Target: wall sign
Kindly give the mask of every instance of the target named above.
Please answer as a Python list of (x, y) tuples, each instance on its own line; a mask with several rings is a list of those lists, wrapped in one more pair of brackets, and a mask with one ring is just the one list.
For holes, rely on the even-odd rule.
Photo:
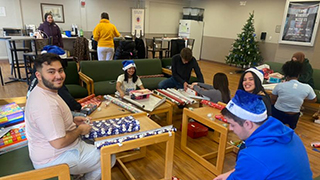
[(132, 9), (132, 18), (131, 22), (132, 22), (131, 32), (133, 36), (140, 37), (144, 36), (144, 9)]
[(283, 21), (282, 26), (280, 38), (280, 43), (287, 44), (298, 45), (309, 46), (313, 46), (317, 31), (319, 19), (319, 9), (320, 1), (311, 0), (307, 1), (291, 0), (287, 0), (286, 7), (284, 13)]

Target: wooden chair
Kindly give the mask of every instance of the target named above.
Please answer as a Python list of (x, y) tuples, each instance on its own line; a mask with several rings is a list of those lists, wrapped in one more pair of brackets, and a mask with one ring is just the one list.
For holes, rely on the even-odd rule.
[(187, 40), (187, 47), (192, 50), (193, 50), (193, 46), (194, 46), (195, 39), (190, 38), (188, 39)]
[(159, 52), (159, 58), (162, 59), (162, 50), (163, 52), (162, 45), (162, 38), (160, 37), (155, 37), (152, 39), (146, 38), (146, 47), (147, 51), (146, 58), (148, 58), (148, 52), (152, 52), (152, 58), (155, 58), (155, 53), (158, 52)]
[[(16, 45), (16, 41), (14, 40), (9, 40), (9, 44), (12, 61), (11, 64), (11, 74), (12, 76), (14, 72), (14, 77), (21, 79), (21, 77), (20, 68), (24, 68), (24, 66), (19, 63), (19, 61), (18, 52), (22, 52), (25, 53), (30, 51), (30, 47), (25, 47), (26, 44), (30, 44), (30, 41), (27, 42), (23, 41), (23, 47), (17, 47)], [(17, 76), (16, 69), (18, 73), (18, 75)]]
[(0, 65), (0, 78), (2, 86), (4, 86), (3, 77), (1, 67)]
[(69, 168), (67, 164), (60, 164), (62, 165), (58, 165), (40, 169), (34, 170), (29, 171), (11, 175), (0, 177), (0, 180), (33, 180), (46, 179), (54, 177), (58, 177), (59, 180), (70, 180), (70, 173)]

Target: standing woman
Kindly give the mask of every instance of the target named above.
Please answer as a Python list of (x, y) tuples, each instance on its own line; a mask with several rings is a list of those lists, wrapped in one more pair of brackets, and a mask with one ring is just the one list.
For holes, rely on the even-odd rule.
[(98, 54), (98, 59), (99, 61), (106, 60), (111, 60), (113, 59), (114, 51), (114, 40), (113, 42), (114, 37), (118, 37), (121, 35), (120, 34), (114, 25), (110, 23), (109, 19), (109, 15), (104, 12), (101, 14), (101, 18), (100, 22), (95, 28), (93, 32), (93, 36), (94, 40), (98, 42), (97, 52)]
[(298, 62), (302, 63), (302, 70), (300, 75), (298, 79), (299, 81), (300, 82), (309, 84), (312, 88), (314, 88), (313, 71), (313, 69), (307, 58), (306, 59), (304, 53), (300, 52), (296, 52), (292, 57), (293, 62), (294, 61), (298, 61)]
[(52, 45), (55, 45), (61, 48), (63, 48), (63, 45), (61, 33), (59, 26), (54, 22), (53, 17), (51, 13), (45, 13), (44, 20), (44, 22), (39, 26), (38, 30), (43, 31), (48, 37), (48, 38), (52, 37)]
[(241, 77), (239, 83), (238, 89), (240, 89), (250, 93), (259, 95), (261, 96), (263, 101), (266, 106), (267, 110), (267, 115), (270, 116), (272, 111), (271, 110), (271, 100), (269, 96), (264, 89), (262, 85), (264, 77), (263, 72), (257, 69), (253, 68), (250, 68), (244, 72)]
[(220, 101), (221, 102), (228, 103), (230, 99), (230, 93), (228, 80), (227, 76), (223, 73), (216, 73), (213, 78), (213, 86), (206, 84), (198, 82), (194, 83), (192, 83), (191, 88), (195, 90), (199, 95), (204, 96), (210, 98), (210, 101), (216, 103)]

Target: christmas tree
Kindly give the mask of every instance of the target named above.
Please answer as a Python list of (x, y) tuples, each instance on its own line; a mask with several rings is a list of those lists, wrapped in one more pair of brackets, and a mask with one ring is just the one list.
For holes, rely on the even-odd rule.
[(230, 52), (228, 56), (226, 56), (226, 63), (230, 65), (235, 65), (242, 68), (246, 68), (258, 65), (262, 60), (262, 57), (259, 51), (258, 44), (258, 43), (255, 39), (256, 37), (255, 30), (253, 25), (254, 21), (254, 13), (249, 13), (249, 18), (243, 28), (242, 27), (243, 32), (240, 34), (238, 34), (238, 39), (236, 39), (232, 46), (232, 50)]

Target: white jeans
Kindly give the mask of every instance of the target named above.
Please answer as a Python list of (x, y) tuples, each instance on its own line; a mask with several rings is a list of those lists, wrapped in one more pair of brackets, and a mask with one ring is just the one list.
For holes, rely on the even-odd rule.
[[(34, 165), (35, 169), (37, 169), (56, 165), (65, 163), (69, 166), (71, 174), (76, 175), (81, 174), (85, 174), (84, 178), (87, 180), (100, 180), (101, 178), (100, 152), (101, 151), (94, 146), (95, 145), (88, 144), (81, 140), (75, 147), (67, 151), (62, 154), (56, 159), (46, 164), (40, 165)], [(116, 160), (115, 155), (112, 155), (112, 166), (114, 166)]]
[(100, 61), (107, 60), (113, 60), (114, 50), (114, 48), (106, 47), (97, 47), (98, 60)]

